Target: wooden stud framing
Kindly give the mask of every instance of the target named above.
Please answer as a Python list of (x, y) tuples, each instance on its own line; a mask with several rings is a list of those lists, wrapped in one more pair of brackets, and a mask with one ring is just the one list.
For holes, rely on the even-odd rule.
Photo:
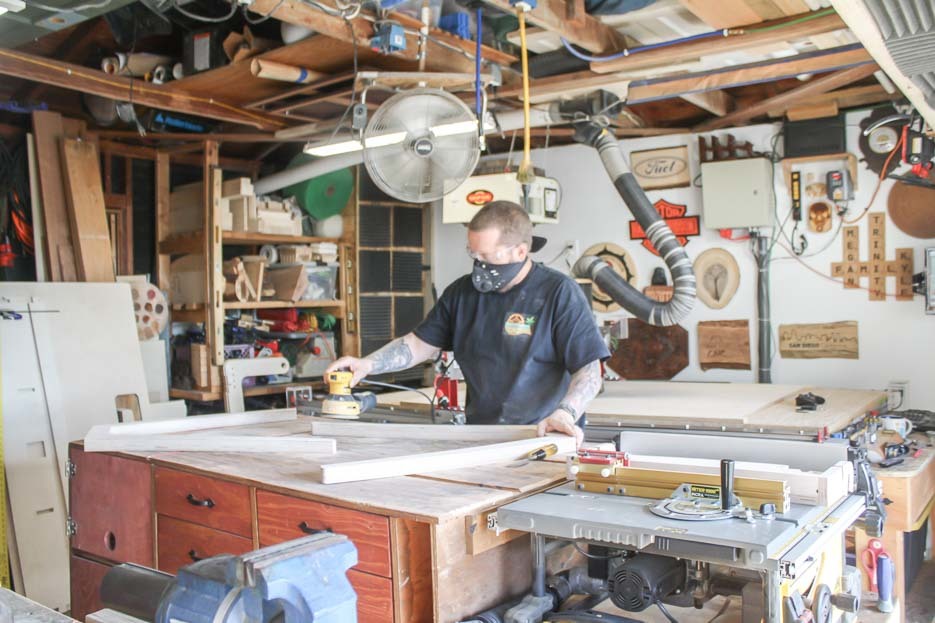
[(169, 155), (163, 152), (157, 152), (155, 160), (156, 221), (155, 223), (157, 284), (161, 290), (168, 291), (170, 287), (169, 277), (170, 267), (170, 257), (162, 251), (160, 247), (169, 236), (170, 210), (170, 164)]
[(224, 315), (223, 298), (225, 281), (222, 269), (222, 244), (220, 199), (222, 192), (222, 171), (217, 168), (218, 144), (210, 141), (205, 143), (203, 169), (204, 188), (203, 203), (205, 207), (204, 216), (204, 253), (206, 273), (206, 284), (208, 288), (206, 335), (211, 346), (211, 358), (214, 365), (221, 366), (224, 362)]

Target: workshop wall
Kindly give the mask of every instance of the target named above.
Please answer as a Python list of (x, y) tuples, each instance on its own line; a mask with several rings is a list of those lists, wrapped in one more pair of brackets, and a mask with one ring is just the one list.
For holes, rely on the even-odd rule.
[[(903, 407), (935, 409), (935, 347), (935, 316), (925, 316), (920, 296), (907, 303), (890, 298), (883, 302), (868, 301), (867, 280), (861, 280), (862, 289), (849, 290), (807, 269), (784, 248), (784, 238), (774, 247), (771, 280), (774, 356), (772, 367), (773, 383), (885, 389), (890, 380), (909, 380), (908, 398)], [(628, 236), (630, 216), (608, 178), (594, 149), (576, 145), (533, 151), (533, 162), (560, 181), (563, 191), (560, 225), (538, 225), (535, 233), (548, 237), (548, 245), (536, 255), (537, 261), (546, 262), (559, 255), (568, 241), (577, 241), (580, 252), (595, 243), (614, 242), (629, 251), (636, 263), (639, 289), (648, 285), (654, 268), (665, 264)], [(712, 246), (727, 249), (738, 262), (742, 276), (736, 296), (721, 310), (712, 310), (699, 301), (681, 325), (689, 331), (690, 365), (673, 380), (711, 382), (755, 382), (756, 354), (756, 269), (749, 241), (727, 241), (714, 230), (705, 229), (703, 218), (701, 236), (690, 238), (686, 248), (692, 259)], [(783, 359), (778, 353), (778, 328), (780, 324), (858, 321), (860, 359)], [(698, 363), (697, 327), (698, 321), (750, 319), (751, 370), (701, 369)], [(433, 276), (439, 295), (451, 281), (470, 270), (471, 263), (464, 252), (466, 236), (464, 225), (442, 225), (440, 203), (433, 217)], [(693, 186), (648, 192), (651, 201), (662, 199), (687, 206), (687, 215), (701, 214), (702, 194), (696, 135), (689, 134), (626, 140), (623, 152), (688, 145)], [(830, 233), (805, 232), (809, 243), (803, 261), (822, 274), (830, 275), (831, 263), (842, 259), (842, 244), (836, 215)], [(923, 249), (935, 242), (906, 236), (886, 217), (886, 259), (895, 259), (895, 248), (912, 247), (915, 273), (924, 269)], [(732, 129), (709, 134), (723, 136), (730, 132), (739, 141), (750, 140), (757, 151), (770, 152), (772, 138), (780, 129), (779, 123)], [(853, 218), (865, 208), (877, 182), (877, 175), (859, 163), (857, 190), (846, 218)], [(778, 218), (785, 219), (791, 203), (779, 164), (774, 171)], [(858, 112), (847, 115), (847, 143), (849, 152), (857, 154), (858, 122), (868, 113)], [(823, 181), (826, 172), (844, 167), (841, 161), (829, 161), (802, 167), (803, 179), (811, 172)], [(886, 180), (870, 210), (886, 212), (887, 195), (894, 182)], [(859, 221), (861, 259), (867, 259), (867, 217)], [(564, 257), (551, 266), (569, 273)], [(627, 313), (601, 314), (606, 318), (627, 318)], [(887, 279), (887, 292), (895, 292), (895, 280)], [(791, 219), (784, 230), (791, 235)]]

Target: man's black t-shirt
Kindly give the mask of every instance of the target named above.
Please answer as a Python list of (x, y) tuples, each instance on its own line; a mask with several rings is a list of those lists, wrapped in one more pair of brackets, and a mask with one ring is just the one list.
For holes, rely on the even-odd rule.
[(571, 373), (596, 360), (606, 359), (610, 355), (595, 325), (588, 302), (577, 283), (563, 274), (539, 264), (534, 264), (523, 281), (506, 292), (479, 293), (472, 285), (470, 275), (462, 276), (448, 287), (425, 319), (413, 332), (423, 341), (442, 350), (452, 350), (463, 371), (469, 390), (466, 412), (467, 421), (472, 424), (533, 424), (547, 417), (555, 410), (567, 391)]

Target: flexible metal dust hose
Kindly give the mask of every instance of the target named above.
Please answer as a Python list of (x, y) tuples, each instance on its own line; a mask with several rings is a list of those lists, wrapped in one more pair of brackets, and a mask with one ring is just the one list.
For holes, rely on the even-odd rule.
[(573, 273), (580, 278), (589, 278), (617, 303), (642, 321), (655, 326), (666, 326), (675, 325), (691, 311), (696, 297), (696, 282), (691, 262), (683, 247), (654, 207), (628, 168), (617, 140), (610, 132), (602, 131), (590, 142), (598, 151), (605, 168), (621, 197), (643, 229), (648, 239), (659, 252), (671, 273), (674, 288), (672, 297), (667, 303), (660, 303), (647, 297), (612, 270), (606, 262), (595, 256), (583, 256), (574, 264)]

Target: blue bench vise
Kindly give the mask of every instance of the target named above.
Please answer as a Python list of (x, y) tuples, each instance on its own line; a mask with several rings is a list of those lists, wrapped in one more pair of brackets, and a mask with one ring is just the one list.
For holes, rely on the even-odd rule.
[(137, 565), (125, 564), (112, 568), (105, 576), (101, 586), (101, 600), (105, 607), (150, 623), (169, 623), (173, 621), (198, 623), (356, 623), (356, 595), (347, 578), (346, 571), (357, 564), (357, 549), (344, 535), (321, 533), (261, 549), (239, 556), (221, 555), (196, 562), (181, 569), (176, 577)]

